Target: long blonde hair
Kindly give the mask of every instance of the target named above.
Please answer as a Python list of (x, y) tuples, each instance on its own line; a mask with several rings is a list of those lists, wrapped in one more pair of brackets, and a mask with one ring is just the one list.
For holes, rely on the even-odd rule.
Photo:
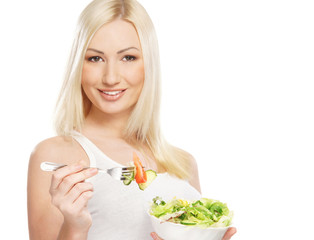
[(138, 34), (141, 45), (144, 62), (145, 78), (142, 91), (137, 103), (132, 112), (124, 133), (125, 140), (134, 144), (134, 139), (137, 146), (145, 145), (150, 149), (157, 164), (163, 168), (169, 173), (175, 175), (180, 178), (185, 179), (189, 177), (191, 157), (185, 152), (167, 143), (165, 139), (161, 134), (159, 116), (161, 90), (160, 81), (160, 65), (158, 44), (156, 35), (153, 24), (145, 9), (135, 0), (94, 0), (87, 6), (81, 14), (78, 22), (75, 37), (67, 67), (63, 85), (58, 99), (56, 109), (55, 128), (58, 135), (69, 136), (75, 128), (78, 132), (82, 128), (85, 118), (88, 114), (90, 103), (81, 87), (81, 78), (85, 53), (89, 43), (97, 30), (105, 24), (117, 19), (121, 19), (132, 23)]

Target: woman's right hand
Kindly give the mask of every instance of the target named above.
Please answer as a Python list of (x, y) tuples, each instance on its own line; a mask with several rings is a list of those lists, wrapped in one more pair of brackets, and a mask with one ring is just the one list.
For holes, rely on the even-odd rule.
[(98, 170), (94, 168), (91, 168), (83, 170), (83, 165), (70, 165), (59, 169), (53, 174), (50, 187), (50, 193), (52, 200), (52, 204), (58, 208), (64, 217), (63, 227), (72, 232), (88, 232), (92, 222), (91, 216), (87, 208), (87, 203), (91, 198), (93, 194), (93, 185), (89, 182), (85, 182), (85, 180), (97, 174)]

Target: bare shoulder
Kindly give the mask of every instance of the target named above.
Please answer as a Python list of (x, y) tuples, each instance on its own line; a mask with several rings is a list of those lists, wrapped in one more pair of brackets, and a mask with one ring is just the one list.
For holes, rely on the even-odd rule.
[(193, 155), (189, 154), (191, 153), (185, 152), (189, 157), (190, 161), (191, 168), (194, 172), (196, 170), (197, 172), (198, 169), (197, 162)]
[(62, 163), (67, 165), (76, 164), (83, 161), (88, 165), (89, 161), (87, 156), (84, 151), (77, 142), (70, 137), (64, 137), (58, 136), (56, 137), (49, 138), (37, 144), (33, 150), (30, 157), (28, 170), (29, 180), (33, 179), (35, 183), (39, 179), (46, 179), (50, 181), (50, 174), (44, 173), (40, 168), (40, 164), (43, 162), (51, 162)]
[(83, 150), (80, 147), (77, 142), (70, 137), (57, 136), (50, 138), (46, 139), (36, 145), (31, 154), (30, 159), (30, 164), (35, 163), (40, 163), (44, 161), (64, 163), (65, 164), (73, 164), (78, 162), (81, 160), (87, 160)]
[(191, 154), (187, 152), (182, 150), (188, 157), (190, 161), (189, 160), (190, 168), (189, 166), (190, 172), (190, 176), (189, 183), (197, 190), (201, 193), (200, 181), (199, 178), (198, 167), (196, 159)]
[(186, 157), (189, 161), (189, 168), (192, 175), (193, 175), (198, 172), (198, 169), (197, 162), (193, 155), (186, 151), (180, 148), (176, 148), (184, 155), (185, 155), (185, 159)]

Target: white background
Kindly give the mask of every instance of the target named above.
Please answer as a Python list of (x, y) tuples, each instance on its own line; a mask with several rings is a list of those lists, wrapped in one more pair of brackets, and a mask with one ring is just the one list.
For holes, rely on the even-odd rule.
[[(253, 1), (158, 0), (140, 0), (154, 21), (160, 44), (163, 84), (162, 125), (164, 134), (170, 142), (190, 152), (197, 159), (203, 195), (226, 202), (235, 212), (235, 225), (239, 231), (233, 239), (249, 240), (282, 239), (314, 239), (312, 232), (314, 222), (313, 191), (314, 127), (314, 83), (314, 9), (312, 1), (283, 1), (275, 0)], [(71, 45), (76, 21), (80, 13), (90, 0), (56, 0), (52, 1), (32, 0), (1, 1), (0, 5), (1, 103), (0, 131), (1, 137), (1, 184), (0, 213), (6, 223), (1, 228), (1, 235), (8, 239), (28, 239), (26, 201), (27, 171), (29, 154), (38, 142), (54, 135), (52, 128), (52, 113), (61, 84), (66, 62)]]

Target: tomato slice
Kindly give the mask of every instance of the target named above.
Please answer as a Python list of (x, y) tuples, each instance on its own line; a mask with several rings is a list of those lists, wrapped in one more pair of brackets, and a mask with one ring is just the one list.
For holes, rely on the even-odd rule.
[(147, 180), (147, 176), (145, 171), (139, 158), (135, 152), (133, 154), (133, 160), (136, 170), (136, 172), (135, 179), (137, 183), (145, 183)]

